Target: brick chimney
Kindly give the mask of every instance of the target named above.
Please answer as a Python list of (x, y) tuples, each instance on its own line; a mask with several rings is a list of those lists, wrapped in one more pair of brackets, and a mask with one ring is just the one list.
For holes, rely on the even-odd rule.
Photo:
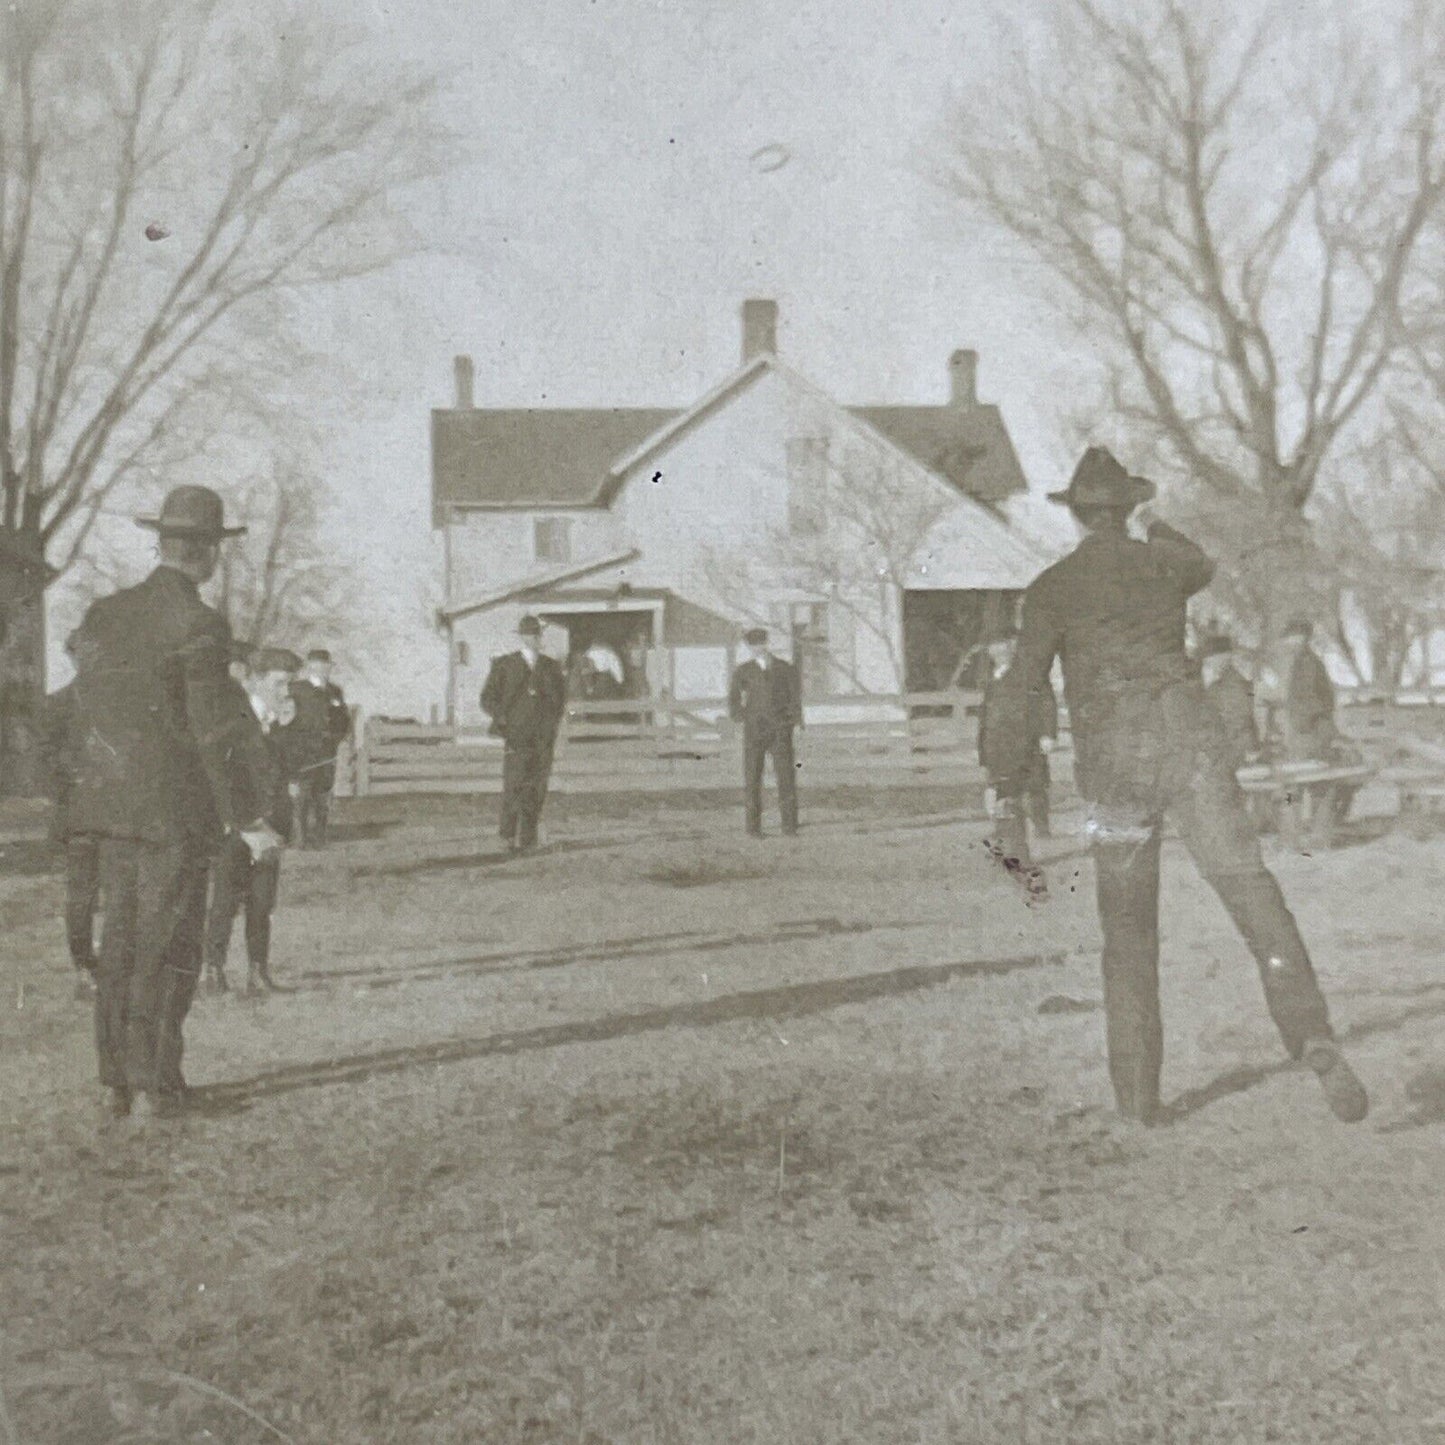
[(742, 308), (742, 361), (745, 365), (761, 355), (777, 355), (777, 333), (778, 305), (773, 299), (745, 299)]
[(457, 355), (454, 360), (455, 390), (455, 408), (461, 410), (469, 410), (474, 408), (474, 366), (472, 358), (468, 355)]
[(961, 349), (952, 354), (949, 364), (951, 383), (951, 405), (967, 407), (978, 405), (977, 379), (978, 353), (973, 350)]

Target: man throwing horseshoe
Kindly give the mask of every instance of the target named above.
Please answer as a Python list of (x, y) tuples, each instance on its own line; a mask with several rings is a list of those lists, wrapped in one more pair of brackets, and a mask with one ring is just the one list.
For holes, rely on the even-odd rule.
[(1016, 660), (1000, 684), (986, 767), (1000, 796), (1014, 790), (1030, 759), (1030, 699), (1046, 688), (1055, 656), (1061, 659), (1075, 748), (1077, 783), (1089, 809), (1087, 828), (1096, 865), (1110, 1075), (1120, 1113), (1147, 1123), (1161, 1122), (1162, 1029), (1158, 988), (1158, 916), (1161, 825), (1169, 812), (1203, 876), (1217, 893), (1257, 962), (1269, 1010), (1289, 1053), (1316, 1072), (1333, 1113), (1353, 1123), (1367, 1114), (1368, 1096), (1336, 1043), (1308, 953), (1274, 877), (1265, 867), (1216, 715), (1189, 669), (1185, 649), (1186, 600), (1210, 582), (1214, 566), (1195, 544), (1161, 522), (1153, 521), (1143, 542), (1127, 533), (1129, 514), (1154, 495), (1153, 483), (1130, 475), (1105, 448), (1089, 448), (1066, 489), (1049, 498), (1069, 507), (1085, 535), (1076, 550), (1039, 576), (1026, 592)]

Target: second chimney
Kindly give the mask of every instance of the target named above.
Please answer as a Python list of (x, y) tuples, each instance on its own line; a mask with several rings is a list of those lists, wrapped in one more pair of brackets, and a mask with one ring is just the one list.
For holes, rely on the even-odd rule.
[(977, 388), (978, 354), (975, 350), (955, 350), (950, 359), (951, 401), (954, 406), (974, 406), (978, 405)]
[(469, 410), (474, 408), (474, 366), (472, 358), (467, 355), (459, 355), (454, 358), (455, 390), (456, 394), (455, 403), (456, 409)]
[(742, 361), (744, 366), (761, 355), (777, 355), (777, 331), (778, 307), (775, 301), (768, 299), (746, 299), (742, 307)]

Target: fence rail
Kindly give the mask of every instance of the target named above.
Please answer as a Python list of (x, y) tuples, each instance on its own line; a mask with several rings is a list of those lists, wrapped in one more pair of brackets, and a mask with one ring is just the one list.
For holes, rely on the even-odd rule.
[[(726, 698), (675, 700), (664, 698), (569, 703), (558, 743), (552, 778), (557, 791), (648, 790), (731, 787), (738, 783), (739, 729), (728, 719)], [(799, 765), (811, 785), (870, 780), (966, 778), (975, 775), (977, 692), (953, 691), (883, 695), (826, 697), (810, 702), (797, 747)], [(338, 768), (338, 791), (354, 794), (500, 792), (503, 744), (483, 729), (372, 718), (360, 729), (355, 754)]]

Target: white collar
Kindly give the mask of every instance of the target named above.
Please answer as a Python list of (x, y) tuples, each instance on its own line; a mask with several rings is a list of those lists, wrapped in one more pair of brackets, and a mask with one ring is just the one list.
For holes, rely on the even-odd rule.
[(248, 690), (248, 696), (252, 710), (261, 724), (263, 732), (269, 732), (270, 728), (276, 723), (277, 717), (264, 700)]

